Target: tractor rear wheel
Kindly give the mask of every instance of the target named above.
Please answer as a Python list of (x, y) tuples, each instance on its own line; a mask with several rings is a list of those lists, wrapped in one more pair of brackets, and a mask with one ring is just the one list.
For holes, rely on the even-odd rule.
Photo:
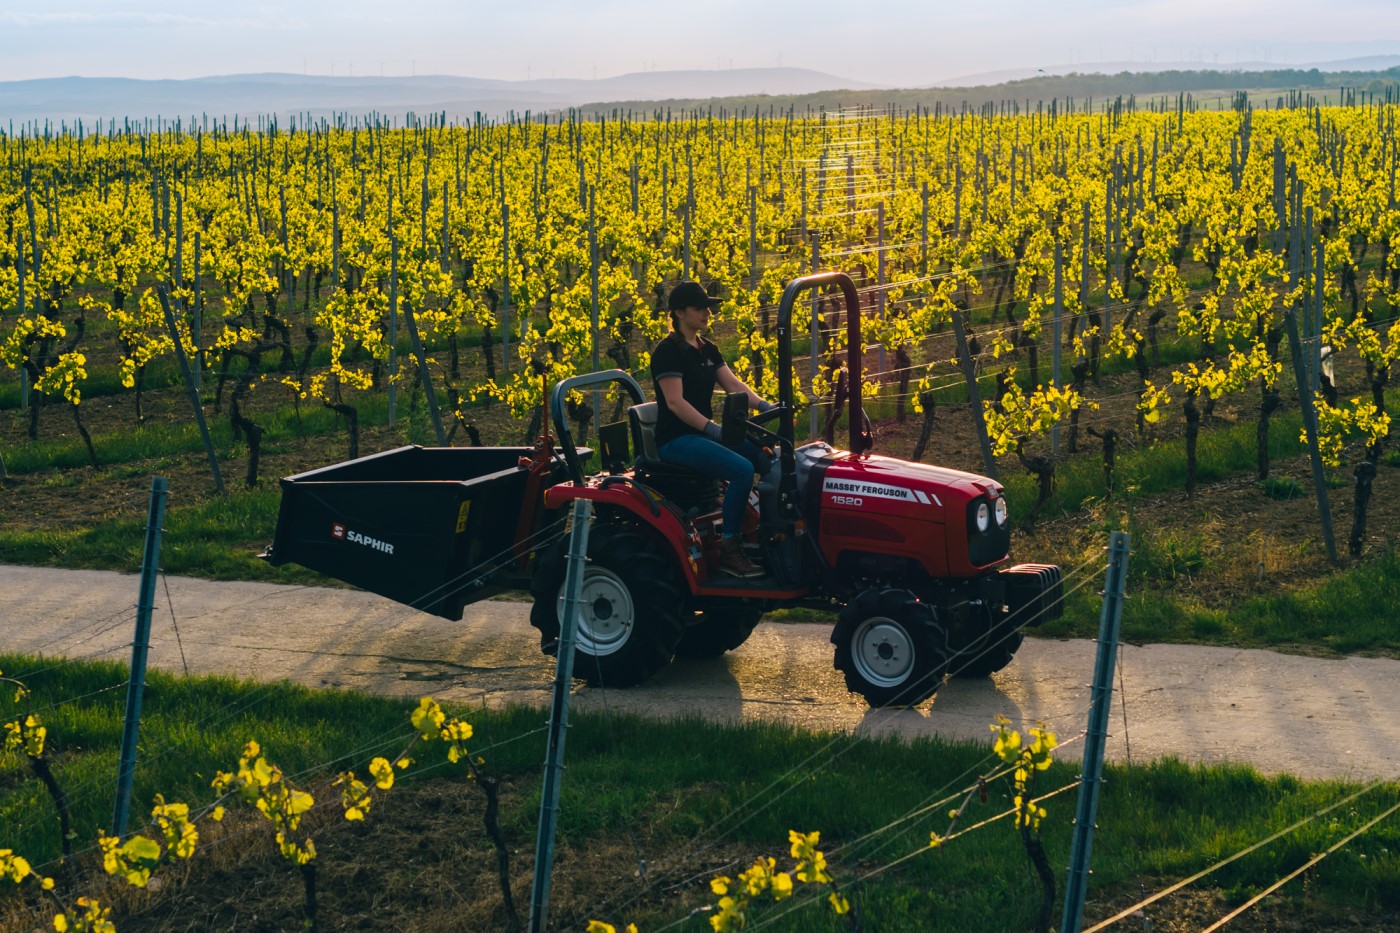
[[(670, 663), (683, 630), (685, 603), (675, 568), (658, 546), (631, 525), (601, 522), (590, 529), (587, 565), (585, 569), (575, 631), (574, 676), (594, 686), (625, 687), (642, 683)], [(550, 655), (557, 651), (565, 599), (567, 537), (542, 556), (530, 589), (535, 600), (530, 623), (541, 632), (541, 648)]]
[(762, 617), (763, 609), (737, 604), (734, 608), (712, 609), (698, 615), (696, 619), (684, 632), (676, 648), (676, 656), (694, 659), (712, 659), (737, 648), (747, 640)]
[(921, 602), (908, 590), (883, 587), (873, 587), (862, 592), (843, 609), (831, 637), (835, 650), (834, 667), (844, 674), (848, 689), (863, 696), (874, 707), (917, 705), (934, 694), (942, 684), (948, 669), (950, 655), (947, 636), (931, 606)]

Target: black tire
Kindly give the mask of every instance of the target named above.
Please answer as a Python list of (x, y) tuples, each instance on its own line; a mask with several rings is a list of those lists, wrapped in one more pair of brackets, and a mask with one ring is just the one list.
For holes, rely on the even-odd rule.
[(844, 674), (848, 689), (863, 696), (874, 707), (917, 705), (933, 695), (942, 684), (948, 669), (950, 655), (947, 636), (931, 606), (920, 602), (909, 590), (881, 587), (873, 587), (862, 592), (843, 609), (831, 637), (835, 650), (834, 667)]
[(1005, 624), (967, 647), (951, 662), (954, 676), (970, 679), (988, 677), (1009, 665), (1025, 637), (1021, 631), (1006, 631)]
[[(573, 675), (594, 686), (629, 687), (646, 681), (670, 662), (683, 629), (686, 606), (675, 568), (655, 543), (632, 526), (602, 522), (591, 527), (583, 586), (584, 596), (577, 625)], [(541, 648), (549, 655), (557, 650), (564, 595), (567, 537), (542, 555), (530, 588), (534, 601), (530, 623), (541, 632)]]
[(737, 604), (734, 608), (714, 609), (699, 614), (695, 621), (685, 630), (676, 648), (676, 656), (693, 659), (712, 659), (739, 647), (747, 640), (762, 617), (763, 609)]

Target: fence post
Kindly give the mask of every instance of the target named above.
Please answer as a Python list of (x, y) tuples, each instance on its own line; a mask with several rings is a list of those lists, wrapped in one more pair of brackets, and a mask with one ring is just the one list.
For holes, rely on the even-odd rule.
[(168, 484), (164, 477), (153, 477), (149, 505), (130, 672), (118, 772), (112, 831), (114, 837), (123, 838), (126, 832), (136, 757), (139, 725), (144, 687), (155, 584)]
[(560, 791), (564, 767), (563, 763), (573, 665), (574, 646), (578, 607), (580, 602), (592, 509), (592, 501), (576, 498), (572, 512), (572, 528), (567, 563), (554, 684), (532, 887), (529, 926), (530, 933), (542, 933), (546, 923)]
[(1111, 709), (1112, 685), (1119, 640), (1122, 605), (1129, 552), (1130, 534), (1115, 531), (1110, 540), (1110, 557), (1103, 600), (1089, 723), (1086, 734), (1080, 787), (1061, 927), (1061, 933), (1077, 933), (1081, 928), (1084, 903), (1087, 889), (1092, 842), (1098, 806), (1108, 721)]

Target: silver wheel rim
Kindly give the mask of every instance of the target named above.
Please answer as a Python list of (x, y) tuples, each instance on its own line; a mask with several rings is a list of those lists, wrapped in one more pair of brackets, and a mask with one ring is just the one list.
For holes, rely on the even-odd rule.
[(853, 659), (856, 670), (867, 682), (879, 687), (897, 687), (906, 682), (915, 663), (915, 648), (906, 627), (886, 617), (874, 617), (862, 622), (852, 638)]
[[(620, 650), (627, 642), (635, 621), (635, 609), (629, 588), (619, 576), (607, 568), (592, 566), (586, 571), (582, 586), (577, 616), (576, 645), (579, 650), (596, 657), (608, 656)], [(563, 626), (565, 595), (562, 585), (557, 604), (557, 618)]]

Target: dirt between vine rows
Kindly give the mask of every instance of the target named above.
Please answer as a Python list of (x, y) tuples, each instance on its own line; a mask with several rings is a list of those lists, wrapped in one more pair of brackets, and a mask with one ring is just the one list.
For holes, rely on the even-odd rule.
[[(1067, 515), (1046, 515), (1033, 532), (1017, 531), (1012, 544), (1014, 558), (1076, 565), (1105, 543), (1107, 530), (1128, 524), (1150, 533), (1155, 544), (1184, 551), (1151, 586), (1209, 607), (1313, 583), (1334, 572), (1324, 553), (1310, 470), (1305, 455), (1274, 459), (1271, 476), (1295, 483), (1300, 497), (1276, 500), (1257, 487), (1249, 473), (1200, 484), (1194, 497), (1179, 490), (1132, 497), (1130, 504), (1097, 500)], [(212, 477), (202, 451), (193, 451), (111, 466), (56, 469), (14, 475), (0, 487), (0, 522), (10, 529), (40, 532), (84, 528), (116, 520), (143, 521), (152, 474), (169, 479), (171, 507), (189, 506), (214, 496)], [(259, 484), (269, 486), (277, 478), (342, 460), (348, 455), (344, 433), (325, 436), (265, 435)], [(923, 461), (979, 472), (983, 471), (967, 405), (938, 407)], [(1393, 545), (1400, 526), (1400, 469), (1382, 463), (1368, 510), (1365, 554)], [(909, 458), (917, 443), (924, 416), (911, 412), (902, 424), (889, 417), (875, 421), (876, 453)], [(1176, 436), (1181, 425), (1154, 426), (1145, 441), (1134, 439), (1131, 395), (1115, 411), (1108, 402), (1083, 425), (1117, 426), (1123, 438), (1120, 448)], [(85, 418), (93, 431), (130, 430), (135, 418), (131, 398), (98, 398), (84, 403)], [(405, 425), (366, 427), (359, 433), (362, 454), (415, 442), (431, 443), (420, 405), (415, 435)], [(520, 444), (525, 428), (500, 404), (472, 413), (486, 443)], [(1350, 484), (1340, 483), (1328, 492), (1338, 550), (1346, 566), (1353, 500)], [(147, 393), (146, 408), (150, 422), (183, 422), (184, 397), (172, 391)], [(42, 438), (76, 434), (60, 407), (51, 406), (42, 413)], [(235, 454), (220, 461), (226, 486), (240, 488), (246, 466), (246, 448), (236, 444)], [(1222, 404), (1204, 431), (1255, 417), (1250, 406)], [(18, 411), (0, 412), (0, 443), (22, 437), (23, 425)], [(1080, 455), (1097, 459), (1098, 442), (1081, 434)], [(999, 461), (1004, 478), (1023, 470), (1013, 456)], [(1105, 382), (1110, 396), (1137, 377), (1119, 376)], [(1031, 503), (1015, 502), (1013, 515), (1024, 516)], [(1361, 454), (1353, 444), (1343, 462), (1355, 462)], [(260, 550), (266, 540), (249, 540), (248, 549)], [(282, 393), (281, 386), (268, 386), (260, 391)]]

